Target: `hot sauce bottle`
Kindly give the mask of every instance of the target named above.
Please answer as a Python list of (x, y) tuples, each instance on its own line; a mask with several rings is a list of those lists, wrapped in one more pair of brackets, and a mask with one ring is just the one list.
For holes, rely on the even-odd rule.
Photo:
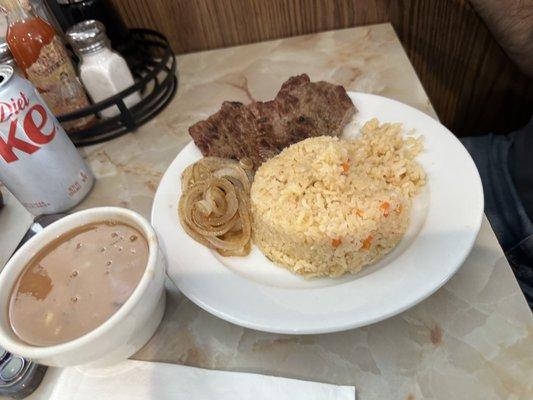
[[(7, 15), (8, 25), (6, 40), (15, 60), (26, 76), (36, 87), (55, 116), (60, 116), (78, 110), (90, 104), (87, 96), (77, 77), (76, 73), (65, 47), (51, 25), (39, 16), (35, 15), (31, 8), (23, 7), (18, 0), (2, 0)], [(95, 120), (94, 116), (89, 116), (62, 124), (67, 131), (76, 131), (90, 126)]]

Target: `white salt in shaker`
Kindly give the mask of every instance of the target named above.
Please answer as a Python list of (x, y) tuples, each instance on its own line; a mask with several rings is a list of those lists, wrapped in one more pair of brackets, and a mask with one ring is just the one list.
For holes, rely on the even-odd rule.
[[(94, 20), (87, 20), (74, 25), (66, 31), (66, 36), (81, 60), (79, 66), (79, 75), (89, 95), (95, 103), (108, 98), (116, 94), (134, 84), (134, 80), (127, 64), (123, 57), (111, 49), (108, 38), (105, 33), (105, 28), (101, 22)], [(123, 99), (126, 106), (130, 107), (141, 100), (139, 92), (135, 92)], [(117, 106), (112, 106), (102, 111), (101, 116), (108, 118), (116, 115), (120, 112)]]

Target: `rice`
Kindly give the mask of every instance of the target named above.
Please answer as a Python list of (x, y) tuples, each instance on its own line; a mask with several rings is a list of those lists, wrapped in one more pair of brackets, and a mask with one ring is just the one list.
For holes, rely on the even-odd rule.
[(360, 137), (352, 140), (344, 140), (327, 136), (309, 138), (284, 149), (281, 153), (261, 165), (255, 176), (251, 191), (254, 242), (268, 258), (298, 274), (308, 277), (327, 276), (333, 277), (348, 273), (357, 273), (364, 266), (379, 260), (399, 242), (408, 225), (412, 198), (425, 183), (425, 174), (422, 168), (413, 158), (422, 150), (421, 138), (403, 136), (401, 124), (380, 124), (375, 118), (363, 125)]

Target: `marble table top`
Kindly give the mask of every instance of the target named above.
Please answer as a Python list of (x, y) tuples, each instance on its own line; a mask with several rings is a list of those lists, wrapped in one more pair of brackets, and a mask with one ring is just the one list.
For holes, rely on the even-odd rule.
[[(488, 222), (485, 218), (481, 230), (472, 252), (456, 275), (441, 289), (425, 301), (398, 316), (370, 326), (333, 334), (302, 336), (289, 336), (259, 332), (239, 327), (210, 315), (173, 290), (170, 290), (165, 317), (155, 336), (134, 358), (183, 364), (208, 368), (261, 373), (356, 386), (359, 399), (455, 399), (533, 399), (533, 317)], [(176, 155), (190, 140), (186, 128), (216, 111), (223, 100), (249, 101), (271, 99), (288, 76), (306, 72), (314, 80), (324, 80), (343, 85), (349, 90), (375, 93), (401, 101), (437, 118), (432, 106), (391, 25), (380, 24), (178, 56), (180, 84), (176, 97), (164, 112), (135, 132), (101, 145), (82, 150), (98, 179), (92, 192), (79, 209), (108, 204), (131, 208), (149, 218), (152, 201), (162, 174)]]

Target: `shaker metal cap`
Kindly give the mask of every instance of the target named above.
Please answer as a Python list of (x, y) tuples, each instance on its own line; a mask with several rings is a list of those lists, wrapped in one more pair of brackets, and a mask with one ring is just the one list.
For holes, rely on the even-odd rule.
[(3, 59), (7, 54), (11, 59), (11, 53), (9, 49), (8, 44), (2, 39), (0, 39), (0, 59)]
[(88, 20), (76, 24), (69, 28), (66, 33), (67, 38), (76, 51), (83, 53), (89, 53), (104, 47), (107, 46), (108, 39), (105, 32), (105, 28), (103, 24), (96, 20)]
[(12, 54), (9, 48), (7, 43), (2, 39), (0, 39), (0, 64), (10, 63), (14, 62)]

